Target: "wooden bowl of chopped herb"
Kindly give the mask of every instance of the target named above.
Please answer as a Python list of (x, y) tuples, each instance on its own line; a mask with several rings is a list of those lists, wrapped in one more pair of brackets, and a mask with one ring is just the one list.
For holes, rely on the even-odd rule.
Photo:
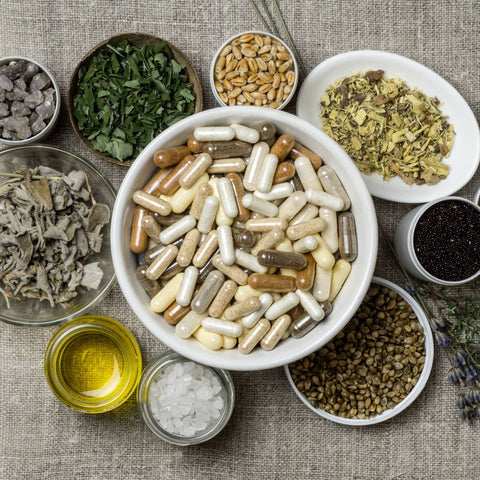
[(77, 136), (93, 152), (109, 162), (128, 167), (147, 144), (161, 132), (178, 121), (202, 110), (203, 100), (201, 85), (198, 75), (185, 55), (170, 43), (155, 36), (139, 33), (123, 33), (107, 39), (90, 50), (78, 64), (72, 75), (69, 86), (67, 103), (70, 120)]

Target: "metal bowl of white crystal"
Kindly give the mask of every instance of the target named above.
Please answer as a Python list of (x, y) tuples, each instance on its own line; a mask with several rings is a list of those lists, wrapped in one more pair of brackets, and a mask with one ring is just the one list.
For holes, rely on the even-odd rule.
[(172, 444), (183, 446), (198, 444), (208, 441), (221, 432), (228, 422), (233, 411), (235, 394), (233, 381), (228, 371), (209, 367), (193, 362), (173, 351), (168, 351), (149, 364), (144, 371), (138, 387), (138, 403), (143, 418), (146, 424), (155, 435)]
[[(116, 281), (110, 250), (110, 234), (109, 223), (105, 224), (99, 233), (103, 238), (100, 251), (84, 260), (84, 264), (97, 265), (88, 272), (95, 274), (95, 289), (92, 282), (83, 277), (81, 283), (74, 288), (73, 281), (70, 285), (77, 295), (67, 301), (55, 301), (52, 306), (48, 300), (39, 301), (35, 298), (25, 298), (24, 291), (34, 287), (33, 273), (29, 281), (17, 281), (23, 270), (15, 262), (11, 262), (17, 248), (21, 250), (24, 246), (19, 244), (15, 245), (15, 237), (8, 234), (6, 225), (11, 225), (16, 212), (6, 206), (5, 194), (6, 182), (14, 180), (15, 173), (25, 168), (31, 169), (42, 165), (66, 175), (75, 170), (86, 174), (94, 200), (99, 204), (107, 205), (111, 215), (115, 199), (116, 193), (110, 182), (88, 161), (73, 153), (48, 145), (37, 144), (10, 148), (0, 151), (0, 320), (10, 323), (21, 325), (41, 326), (54, 324), (84, 315), (106, 296)], [(29, 261), (29, 268), (34, 269), (43, 264), (47, 272), (51, 270), (54, 259), (60, 261), (66, 250), (62, 247), (64, 251), (55, 253), (47, 262), (44, 252), (35, 257), (37, 264), (33, 265)], [(29, 245), (35, 245), (38, 238), (38, 229), (45, 230), (46, 226), (41, 224), (45, 217), (39, 216), (38, 225), (22, 232), (16, 231), (23, 237), (30, 237)], [(45, 248), (52, 244), (50, 239), (44, 239)], [(26, 223), (16, 220), (19, 230)], [(62, 270), (62, 281), (66, 280), (63, 276), (70, 272)], [(100, 271), (104, 273), (99, 281)], [(98, 238), (95, 233), (91, 239)], [(62, 293), (68, 289), (62, 287)], [(56, 281), (61, 280), (55, 276)], [(41, 179), (33, 178), (33, 181)], [(90, 204), (90, 198), (86, 203)]]
[[(37, 61), (26, 57), (18, 56), (0, 58), (0, 142), (10, 146), (19, 146), (41, 141), (53, 131), (59, 118), (61, 103), (60, 88), (55, 78), (49, 70)], [(26, 64), (26, 70), (16, 78), (11, 66), (19, 63)], [(10, 66), (10, 71), (6, 74), (5, 69)]]

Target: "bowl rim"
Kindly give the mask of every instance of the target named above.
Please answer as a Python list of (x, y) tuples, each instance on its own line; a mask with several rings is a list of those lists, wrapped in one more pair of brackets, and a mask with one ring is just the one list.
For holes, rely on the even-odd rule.
[(197, 72), (188, 58), (180, 49), (168, 41), (155, 35), (138, 32), (125, 32), (116, 34), (102, 41), (91, 48), (81, 59), (77, 64), (69, 80), (67, 94), (67, 109), (70, 123), (76, 135), (85, 146), (90, 151), (104, 160), (117, 165), (125, 167), (129, 167), (134, 161), (134, 159), (125, 162), (121, 162), (113, 158), (103, 154), (94, 149), (90, 142), (82, 133), (79, 129), (73, 111), (73, 101), (76, 91), (76, 80), (78, 72), (97, 52), (105, 50), (108, 44), (114, 45), (124, 40), (130, 40), (134, 37), (146, 39), (146, 44), (154, 42), (158, 43), (163, 42), (169, 47), (175, 60), (182, 65), (186, 67), (189, 79), (191, 82), (196, 96), (194, 114), (203, 110), (203, 94), (201, 82)]
[[(116, 283), (116, 274), (114, 269), (111, 277), (107, 284), (98, 293), (90, 302), (80, 309), (51, 320), (35, 323), (13, 319), (7, 317), (0, 313), (0, 320), (10, 324), (37, 327), (49, 326), (77, 318), (86, 315), (99, 303), (105, 298)], [(37, 143), (32, 144), (16, 146), (0, 150), (0, 158), (7, 153), (33, 148), (47, 151), (51, 150), (69, 155), (73, 157), (81, 163), (91, 169), (102, 181), (112, 196), (115, 204), (117, 196), (117, 192), (111, 183), (94, 164), (74, 152), (54, 145)], [(112, 220), (113, 210), (112, 210), (110, 224)]]
[[(352, 317), (365, 295), (373, 275), (378, 246), (378, 231), (373, 201), (357, 169), (353, 169), (353, 163), (337, 143), (325, 134), (307, 122), (289, 113), (261, 107), (236, 107), (221, 107), (204, 111), (182, 120), (163, 132), (144, 149), (127, 173), (119, 190), (112, 217), (111, 230), (111, 244), (113, 261), (120, 287), (129, 305), (146, 328), (162, 342), (182, 355), (199, 363), (215, 367), (240, 371), (259, 370), (283, 366), (309, 354), (334, 337)], [(136, 178), (142, 173), (156, 150), (176, 143), (186, 127), (192, 130), (200, 124), (213, 124), (224, 121), (226, 117), (240, 121), (253, 123), (258, 116), (259, 121), (271, 121), (288, 125), (294, 120), (296, 125), (295, 129), (308, 136), (309, 140), (305, 146), (309, 148), (310, 143), (321, 144), (329, 153), (329, 157), (341, 158), (345, 170), (348, 166), (349, 180), (354, 185), (362, 199), (362, 206), (356, 209), (357, 214), (369, 218), (364, 227), (368, 245), (364, 256), (366, 267), (361, 274), (360, 284), (354, 289), (340, 321), (331, 325), (330, 330), (320, 338), (305, 345), (301, 343), (297, 348), (279, 358), (275, 351), (255, 356), (255, 352), (239, 357), (230, 353), (210, 351), (205, 348), (192, 348), (190, 341), (174, 338), (174, 331), (167, 336), (161, 332), (169, 325), (158, 322), (163, 318), (160, 314), (153, 315), (150, 309), (149, 301), (139, 301), (136, 291), (139, 287), (134, 285), (134, 272), (130, 269), (131, 254), (128, 244), (122, 245), (126, 227), (130, 233), (130, 224), (126, 225), (126, 211), (134, 207), (131, 198)], [(280, 128), (288, 134), (288, 127)]]
[(326, 419), (340, 424), (352, 426), (365, 426), (377, 424), (388, 420), (399, 414), (414, 402), (423, 390), (429, 378), (432, 369), (434, 357), (434, 345), (433, 336), (428, 319), (424, 311), (418, 302), (406, 291), (398, 285), (390, 281), (374, 275), (371, 282), (391, 289), (401, 296), (412, 308), (424, 330), (425, 342), (425, 361), (424, 366), (417, 383), (411, 391), (400, 403), (376, 416), (369, 419), (359, 419), (343, 418), (329, 413), (319, 408), (315, 408), (298, 389), (293, 381), (288, 364), (284, 366), (284, 371), (288, 381), (292, 389), (300, 400), (311, 410), (320, 416)]
[[(295, 80), (289, 95), (276, 110), (283, 110), (294, 97), (299, 81), (299, 69), (295, 54), (288, 44), (278, 36), (270, 32), (254, 29), (251, 30), (243, 31), (232, 36), (223, 42), (219, 48), (215, 52), (210, 65), (209, 74), (209, 81), (212, 92), (217, 103), (222, 107), (228, 106), (220, 97), (215, 87), (215, 65), (220, 53), (227, 45), (240, 36), (247, 34), (257, 34), (269, 36), (282, 44), (286, 48), (292, 59), (295, 73)], [(233, 105), (236, 106), (243, 106), (241, 105)]]
[(0, 142), (10, 147), (25, 146), (37, 142), (50, 134), (54, 130), (60, 114), (61, 108), (61, 93), (59, 85), (51, 72), (41, 63), (31, 58), (23, 56), (9, 56), (0, 58), (0, 65), (4, 65), (6, 62), (10, 62), (14, 60), (24, 60), (28, 62), (36, 64), (43, 72), (47, 74), (50, 79), (55, 91), (55, 107), (54, 114), (45, 128), (32, 137), (22, 140), (11, 140), (0, 138)]
[[(381, 176), (377, 174), (367, 175), (360, 173), (371, 193), (375, 197), (400, 203), (423, 203), (453, 194), (468, 183), (475, 173), (480, 163), (480, 129), (476, 118), (471, 108), (461, 94), (448, 81), (428, 67), (405, 56), (385, 51), (366, 49), (340, 53), (324, 60), (312, 69), (304, 81), (298, 93), (296, 105), (296, 112), (299, 117), (321, 128), (320, 109), (318, 104), (318, 114), (314, 117), (310, 110), (312, 103), (312, 91), (318, 91), (318, 101), (314, 105), (320, 102), (320, 96), (325, 91), (318, 88), (318, 82), (328, 78), (332, 71), (337, 68), (342, 71), (329, 84), (335, 80), (370, 68), (383, 68), (389, 77), (390, 64), (399, 65), (393, 75), (402, 79), (412, 88), (422, 83), (422, 78), (427, 78), (429, 85), (435, 85), (436, 91), (432, 93), (429, 88), (422, 86), (421, 90), (432, 96), (438, 96), (442, 104), (444, 114), (446, 104), (448, 108), (453, 105), (460, 110), (462, 114), (453, 112), (457, 119), (454, 123), (449, 113), (449, 121), (454, 126), (456, 135), (451, 152), (445, 159), (450, 162), (453, 153), (459, 149), (459, 134), (464, 144), (468, 144), (468, 156), (471, 160), (470, 164), (459, 166), (461, 179), (452, 180), (448, 177), (435, 185), (406, 185), (396, 177), (387, 182), (381, 182)], [(413, 70), (418, 80), (406, 80), (413, 76)], [(458, 158), (464, 158), (461, 152)], [(366, 62), (371, 67), (365, 67)], [(468, 125), (468, 135), (465, 126)], [(461, 120), (462, 126), (458, 125)]]

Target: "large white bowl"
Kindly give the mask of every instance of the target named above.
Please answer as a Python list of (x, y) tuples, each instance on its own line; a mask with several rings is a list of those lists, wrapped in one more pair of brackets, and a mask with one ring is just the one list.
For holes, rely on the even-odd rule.
[[(236, 106), (213, 109), (196, 114), (173, 125), (153, 140), (141, 153), (130, 168), (119, 190), (112, 217), (112, 256), (119, 284), (131, 308), (142, 322), (157, 338), (182, 355), (197, 362), (219, 368), (234, 370), (258, 370), (281, 366), (303, 357), (323, 346), (339, 332), (352, 317), (365, 295), (373, 275), (377, 252), (377, 223), (373, 202), (360, 174), (349, 157), (336, 142), (310, 124), (288, 113), (259, 107), (242, 107)], [(137, 257), (129, 250), (130, 232), (134, 208), (132, 193), (147, 183), (156, 168), (152, 160), (154, 152), (164, 147), (184, 144), (197, 126), (208, 125), (228, 125), (232, 123), (254, 125), (264, 121), (274, 122), (278, 131), (290, 134), (298, 141), (321, 156), (325, 162), (333, 167), (341, 180), (352, 201), (352, 211), (355, 216), (358, 240), (358, 256), (353, 265), (351, 273), (335, 302), (333, 311), (329, 317), (301, 339), (289, 338), (270, 352), (258, 348), (248, 355), (241, 355), (236, 348), (232, 350), (210, 351), (194, 339), (185, 340), (177, 337), (173, 327), (165, 322), (161, 316), (150, 309), (150, 299), (136, 279)]]
[(434, 185), (408, 185), (397, 176), (386, 183), (380, 174), (362, 175), (371, 194), (380, 198), (403, 203), (423, 203), (453, 194), (461, 188), (472, 178), (478, 167), (480, 160), (480, 130), (473, 112), (458, 91), (443, 78), (425, 66), (408, 58), (387, 52), (366, 50), (344, 53), (327, 59), (312, 70), (303, 83), (298, 93), (296, 109), (298, 116), (322, 129), (320, 101), (326, 90), (330, 86), (338, 79), (369, 70), (383, 69), (387, 78), (396, 77), (402, 78), (411, 88), (417, 87), (429, 96), (438, 98), (441, 103), (440, 108), (443, 114), (448, 115), (448, 121), (453, 124), (456, 136), (449, 156), (442, 161), (451, 167), (447, 178)]

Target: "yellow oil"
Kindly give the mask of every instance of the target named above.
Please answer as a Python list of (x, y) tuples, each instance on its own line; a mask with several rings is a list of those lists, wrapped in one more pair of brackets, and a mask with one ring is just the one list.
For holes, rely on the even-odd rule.
[(116, 343), (108, 336), (97, 333), (86, 333), (74, 339), (66, 346), (62, 356), (61, 365), (61, 374), (66, 385), (76, 393), (85, 396), (98, 398), (110, 395), (121, 385), (121, 381), (124, 370), (124, 362), (122, 353)]

